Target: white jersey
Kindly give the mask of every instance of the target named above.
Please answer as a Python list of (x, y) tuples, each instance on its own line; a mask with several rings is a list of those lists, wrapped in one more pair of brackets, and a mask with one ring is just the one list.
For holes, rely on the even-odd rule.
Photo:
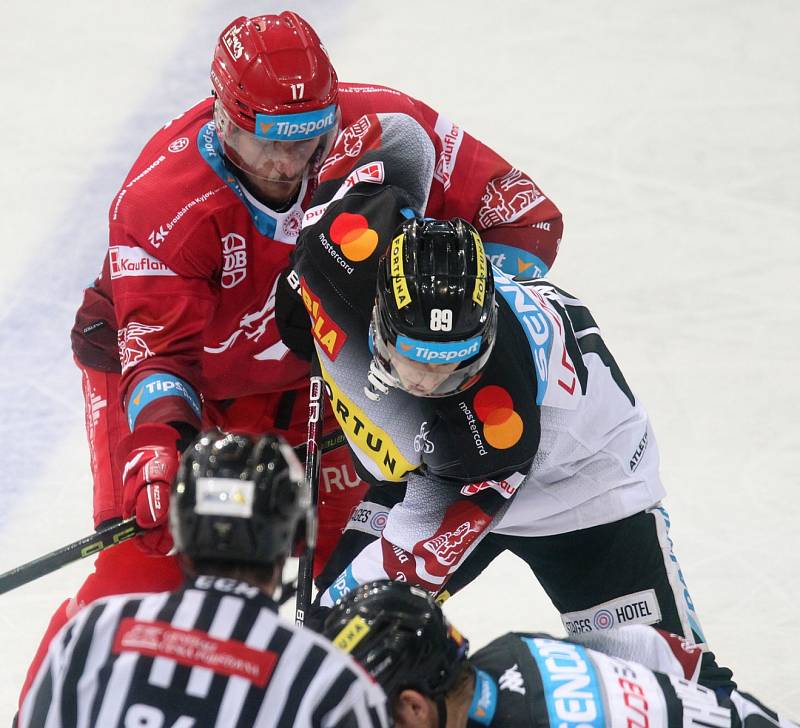
[[(659, 455), (656, 440), (644, 407), (632, 394), (602, 341), (599, 328), (582, 302), (541, 281), (528, 284), (542, 294), (545, 301), (565, 312), (581, 351), (580, 362), (586, 369), (586, 396), (568, 396), (571, 372), (562, 362), (551, 357), (551, 361), (562, 369), (562, 373), (552, 372), (540, 409), (540, 441), (533, 463), (509, 508), (492, 530), (498, 533), (521, 536), (542, 536), (568, 532), (615, 521), (651, 507), (666, 495), (659, 474)], [(494, 271), (498, 290), (509, 285), (501, 271)], [(564, 381), (567, 387), (559, 386), (558, 381)]]

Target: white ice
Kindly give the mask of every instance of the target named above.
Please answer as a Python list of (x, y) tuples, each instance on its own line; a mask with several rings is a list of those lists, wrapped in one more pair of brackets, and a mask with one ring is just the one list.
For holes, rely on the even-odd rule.
[[(375, 3), (330, 1), (294, 5), (317, 26), (343, 79), (386, 83), (424, 99), (532, 175), (563, 211), (567, 234), (551, 279), (589, 302), (626, 377), (651, 413), (659, 441), (677, 552), (710, 643), (721, 661), (733, 667), (742, 687), (800, 719), (797, 608), (800, 598), (800, 551), (798, 547), (800, 306), (800, 5), (794, 0), (678, 0), (669, 3), (646, 0), (547, 2), (543, 0)], [(215, 34), (234, 16), (282, 9), (249, 1), (99, 3), (79, 0), (62, 3), (4, 3), (0, 65), (3, 82), (0, 247), (0, 572), (85, 535), (90, 529), (90, 484), (79, 377), (71, 359), (68, 334), (82, 289), (98, 272), (104, 251), (107, 206), (141, 147), (155, 129), (209, 92), (207, 71)], [(477, 646), (510, 628), (562, 631), (554, 611), (525, 567), (511, 557), (501, 559), (471, 587), (448, 603), (447, 612)], [(3, 657), (0, 721), (10, 720), (25, 669), (53, 608), (77, 587), (90, 565), (78, 564), (0, 597), (0, 643)]]

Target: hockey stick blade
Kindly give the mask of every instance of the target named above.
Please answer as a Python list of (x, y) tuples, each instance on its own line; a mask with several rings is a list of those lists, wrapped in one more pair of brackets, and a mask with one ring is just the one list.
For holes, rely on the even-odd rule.
[[(70, 563), (93, 556), (106, 549), (133, 537), (143, 530), (132, 517), (109, 525), (81, 539), (19, 566), (0, 575), (0, 595), (50, 573)], [(344, 445), (347, 440), (341, 430), (336, 430), (323, 437), (320, 444), (322, 453), (326, 453)], [(306, 442), (294, 449), (302, 461), (306, 452)]]

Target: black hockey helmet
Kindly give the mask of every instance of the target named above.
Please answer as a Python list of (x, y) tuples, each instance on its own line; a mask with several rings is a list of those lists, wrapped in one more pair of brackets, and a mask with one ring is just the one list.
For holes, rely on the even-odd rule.
[(178, 475), (172, 489), (170, 524), (176, 548), (194, 560), (234, 562), (258, 565), (269, 565), (282, 558), (299, 553), (304, 549), (306, 536), (314, 533), (310, 489), (305, 480), (302, 466), (292, 448), (281, 437), (266, 435), (256, 440), (246, 435), (227, 434), (214, 430), (200, 435), (183, 455)]
[(351, 654), (383, 688), (391, 702), (403, 689), (413, 689), (433, 699), (441, 698), (452, 688), (466, 661), (469, 643), (446, 619), (440, 607), (429, 593), (418, 587), (395, 581), (375, 581), (357, 587), (334, 606), (324, 623), (323, 634), (341, 649)]
[(417, 363), (432, 371), (431, 365), (446, 364), (453, 371), (438, 384), (434, 390), (421, 396), (446, 396), (470, 387), (486, 364), (495, 342), (497, 318), (492, 271), (485, 254), (481, 238), (473, 226), (458, 217), (450, 220), (412, 219), (401, 224), (384, 256), (379, 260), (377, 290), (370, 331), (374, 362), (382, 377), (392, 386), (406, 388), (401, 381), (397, 364)]

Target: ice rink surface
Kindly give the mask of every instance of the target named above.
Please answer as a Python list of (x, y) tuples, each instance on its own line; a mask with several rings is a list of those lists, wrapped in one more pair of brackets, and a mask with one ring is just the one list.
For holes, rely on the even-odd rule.
[[(315, 25), (343, 79), (393, 85), (430, 103), (532, 176), (565, 214), (565, 239), (551, 279), (589, 303), (628, 381), (651, 413), (660, 448), (675, 547), (708, 638), (719, 659), (733, 668), (741, 686), (795, 719), (800, 718), (798, 491), (800, 487), (800, 202), (800, 5), (794, 0), (595, 1), (439, 2), (329, 2), (292, 5)], [(107, 207), (144, 142), (158, 127), (210, 92), (207, 72), (215, 36), (231, 18), (284, 8), (251, 2), (141, 1), (104, 4), (80, 1), (55, 4), (7, 3), (2, 10), (4, 166), (0, 176), (2, 263), (0, 267), (0, 437), (0, 572), (40, 555), (90, 532), (90, 483), (79, 376), (70, 358), (69, 331), (83, 289), (99, 271), (106, 246)], [(562, 631), (559, 619), (526, 567), (512, 557), (498, 560), (475, 584), (447, 604), (449, 615), (477, 646), (511, 628)], [(80, 563), (0, 597), (0, 724), (10, 720), (25, 669), (53, 609), (78, 586), (90, 565)]]

